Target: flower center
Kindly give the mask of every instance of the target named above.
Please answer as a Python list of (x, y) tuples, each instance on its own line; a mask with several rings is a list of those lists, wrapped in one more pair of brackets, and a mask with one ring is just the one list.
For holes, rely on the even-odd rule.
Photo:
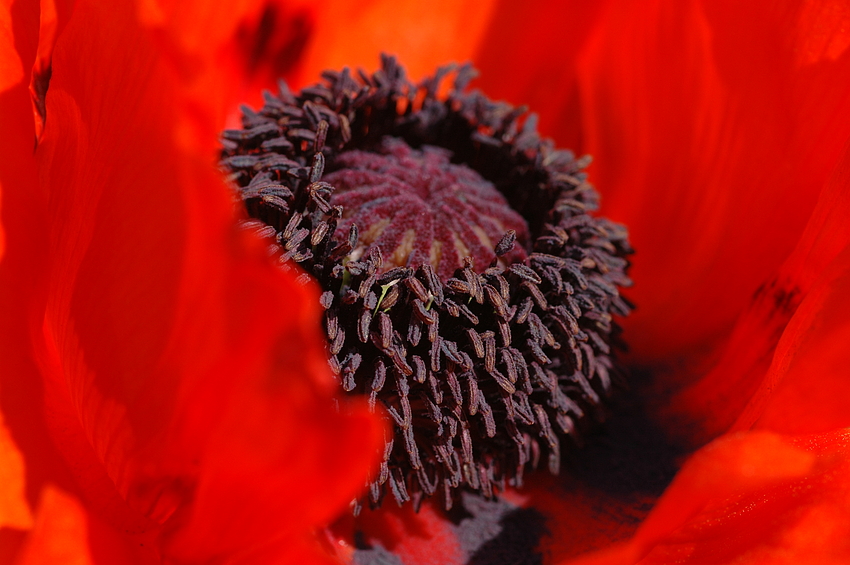
[[(390, 420), (394, 432), (386, 441), (382, 464), (364, 496), (376, 507), (388, 493), (400, 504), (438, 495), (449, 509), (460, 489), (471, 489), (491, 498), (509, 485), (521, 487), (525, 471), (545, 459), (552, 474), (559, 471), (563, 442), (574, 443), (590, 420), (598, 419), (613, 383), (623, 376), (614, 358), (620, 331), (614, 315), (626, 316), (632, 308), (618, 290), (631, 284), (626, 274), (630, 249), (625, 228), (592, 214), (599, 198), (582, 171), (585, 161), (537, 136), (534, 116), (465, 89), (473, 74), (469, 67), (457, 68), (453, 86), (444, 98), (437, 95), (446, 68), (417, 86), (410, 83), (394, 59), (386, 57), (380, 70), (355, 80), (347, 71), (322, 73), (326, 82), (292, 94), (283, 83), (278, 95), (267, 94), (261, 111), (243, 110), (243, 129), (224, 131), (221, 166), (230, 174), (252, 220), (245, 223), (275, 241), (283, 269), (295, 269), (321, 286), (330, 365), (345, 393), (363, 395)], [(357, 513), (363, 500), (352, 502)]]
[(341, 153), (334, 161), (335, 172), (324, 175), (323, 180), (335, 187), (331, 202), (344, 208), (334, 236), (343, 240), (354, 224), (358, 228), (359, 240), (350, 257), (356, 259), (378, 246), (383, 258), (383, 271), (396, 266), (416, 268), (430, 263), (442, 280), (448, 280), (468, 256), (482, 270), (496, 258), (493, 246), (511, 229), (521, 243), (503, 257), (505, 265), (528, 258), (524, 248), (529, 240), (527, 224), (492, 184), (468, 166), (449, 163), (450, 152), (444, 149), (426, 146), (421, 150), (413, 150), (403, 140), (386, 137), (375, 151), (352, 150)]

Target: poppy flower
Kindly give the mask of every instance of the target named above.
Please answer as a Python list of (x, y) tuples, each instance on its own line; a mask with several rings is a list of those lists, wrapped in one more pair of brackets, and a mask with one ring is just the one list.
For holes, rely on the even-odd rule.
[[(847, 362), (850, 182), (850, 14), (841, 2), (706, 2), (550, 3), (532, 11), (509, 3), (435, 3), (429, 8), (379, 0), (356, 8), (339, 3), (179, 3), (18, 2), (4, 2), (0, 14), (1, 215), (0, 452), (0, 561), (15, 563), (241, 563), (400, 560), (405, 563), (498, 562), (499, 557), (561, 563), (842, 563), (849, 557), (850, 451)], [(345, 508), (373, 472), (385, 431), (363, 401), (335, 411), (336, 386), (325, 363), (317, 289), (274, 267), (264, 242), (237, 228), (231, 198), (216, 168), (218, 137), (239, 101), (260, 105), (259, 90), (281, 74), (297, 88), (315, 81), (322, 68), (375, 67), (380, 51), (396, 53), (415, 78), (450, 60), (473, 60), (488, 96), (533, 106), (545, 135), (596, 160), (589, 170), (607, 216), (628, 225), (636, 252), (629, 296), (639, 307), (624, 323), (634, 385), (609, 422), (558, 478), (541, 473), (498, 503), (471, 499), (462, 512), (447, 515), (432, 505), (367, 513), (355, 524)]]

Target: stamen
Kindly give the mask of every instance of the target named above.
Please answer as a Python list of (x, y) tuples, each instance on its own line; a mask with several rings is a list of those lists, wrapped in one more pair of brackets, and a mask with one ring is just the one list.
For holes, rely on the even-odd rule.
[[(364, 395), (373, 407), (382, 406), (395, 431), (387, 440), (382, 463), (365, 496), (376, 507), (388, 493), (400, 504), (438, 495), (449, 509), (459, 489), (471, 489), (491, 498), (508, 485), (522, 486), (527, 466), (534, 469), (543, 455), (551, 472), (558, 473), (564, 437), (578, 444), (582, 429), (601, 414), (604, 399), (623, 375), (613, 357), (620, 331), (613, 315), (626, 316), (632, 307), (618, 292), (630, 283), (626, 273), (630, 249), (624, 227), (590, 215), (599, 199), (581, 171), (587, 162), (537, 136), (535, 116), (464, 89), (475, 73), (470, 67), (444, 68), (417, 86), (410, 83), (394, 59), (384, 56), (380, 71), (354, 79), (348, 71), (323, 73), (324, 82), (294, 94), (283, 84), (259, 112), (244, 109), (242, 130), (224, 131), (222, 165), (232, 177), (249, 214), (273, 230), (283, 268), (301, 268), (321, 285), (330, 365), (345, 392)], [(440, 82), (454, 72), (454, 84), (445, 99), (438, 96)], [(361, 500), (351, 506), (358, 513)]]

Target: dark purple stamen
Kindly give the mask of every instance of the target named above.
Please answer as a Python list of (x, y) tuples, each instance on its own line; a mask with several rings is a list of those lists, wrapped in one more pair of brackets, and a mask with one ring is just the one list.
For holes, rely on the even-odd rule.
[(417, 86), (410, 83), (394, 59), (385, 56), (381, 70), (354, 80), (347, 71), (322, 73), (326, 82), (292, 94), (283, 84), (258, 113), (244, 108), (243, 129), (224, 131), (222, 165), (230, 173), (252, 218), (246, 225), (275, 238), (283, 268), (298, 267), (321, 285), (330, 364), (344, 391), (365, 395), (373, 406), (381, 405), (395, 430), (385, 445), (383, 461), (366, 494), (373, 507), (389, 492), (399, 504), (437, 494), (450, 508), (459, 489), (471, 489), (491, 498), (508, 485), (521, 486), (525, 471), (545, 459), (551, 472), (558, 473), (564, 437), (576, 441), (590, 420), (599, 419), (613, 380), (622, 378), (612, 350), (621, 344), (614, 315), (626, 316), (632, 308), (618, 291), (629, 284), (626, 256), (631, 252), (624, 227), (594, 216), (598, 195), (586, 181), (582, 161), (537, 136), (534, 117), (465, 89), (474, 72), (468, 66), (456, 70), (454, 85), (445, 98), (437, 97), (439, 83), (451, 70), (443, 69)]

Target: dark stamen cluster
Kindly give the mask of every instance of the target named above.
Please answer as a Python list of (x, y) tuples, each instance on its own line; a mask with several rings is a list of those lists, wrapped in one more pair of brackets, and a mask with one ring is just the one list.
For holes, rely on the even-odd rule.
[[(344, 391), (366, 395), (374, 406), (380, 402), (395, 426), (387, 440), (381, 469), (370, 485), (368, 500), (375, 507), (389, 491), (398, 503), (439, 494), (450, 508), (457, 488), (473, 489), (488, 497), (510, 485), (522, 485), (524, 471), (544, 457), (552, 474), (558, 472), (563, 436), (576, 438), (588, 413), (596, 417), (618, 371), (611, 357), (619, 330), (611, 315), (628, 315), (630, 308), (617, 289), (628, 285), (626, 256), (631, 252), (624, 227), (587, 214), (597, 207), (597, 195), (581, 171), (585, 163), (538, 136), (534, 116), (465, 88), (475, 73), (468, 65), (455, 70), (453, 87), (445, 98), (437, 96), (439, 84), (453, 69), (442, 69), (419, 85), (411, 84), (393, 58), (385, 57), (380, 71), (354, 79), (348, 71), (323, 73), (325, 83), (306, 88), (296, 95), (281, 83), (279, 95), (265, 94), (265, 106), (258, 112), (243, 108), (243, 130), (225, 130), (222, 164), (230, 173), (258, 231), (275, 238), (284, 267), (295, 264), (321, 285), (330, 363)], [(450, 150), (453, 162), (465, 164), (492, 183), (528, 224), (532, 242), (523, 260), (476, 265), (467, 257), (448, 278), (441, 277), (429, 263), (388, 267), (378, 246), (358, 256), (358, 226), (353, 222), (344, 237), (334, 235), (346, 211), (334, 201), (334, 186), (322, 180), (344, 151), (377, 149), (389, 135), (413, 147), (436, 146)], [(493, 256), (508, 257), (516, 244), (516, 234), (510, 230), (494, 245)]]

